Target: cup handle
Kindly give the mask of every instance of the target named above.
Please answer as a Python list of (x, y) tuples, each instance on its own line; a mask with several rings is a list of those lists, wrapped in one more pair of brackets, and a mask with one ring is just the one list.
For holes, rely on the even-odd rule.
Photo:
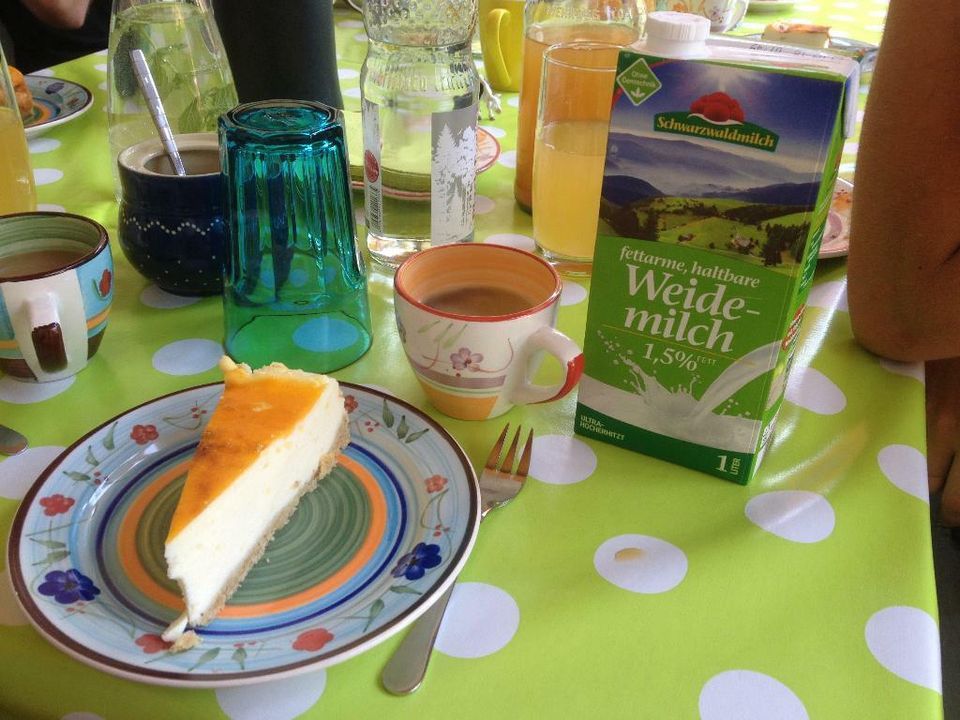
[(27, 315), (30, 325), (30, 337), (40, 368), (47, 373), (55, 373), (67, 369), (68, 363), (65, 340), (55, 297), (48, 292), (27, 300)]
[(485, 69), (491, 86), (497, 89), (502, 89), (510, 86), (511, 80), (504, 56), (501, 39), (504, 29), (504, 23), (508, 24), (512, 21), (509, 12), (502, 8), (495, 8), (490, 11), (484, 20), (483, 34), (487, 39), (481, 46)]
[[(566, 395), (577, 385), (583, 372), (584, 360), (582, 351), (571, 339), (552, 327), (540, 327), (525, 343), (519, 360), (525, 376), (511, 393), (510, 400), (513, 404), (529, 404), (553, 401)], [(532, 384), (528, 381), (526, 371), (528, 362), (535, 353), (544, 350), (558, 359), (566, 368), (565, 378), (562, 382), (551, 385)]]
[(747, 12), (749, 5), (749, 0), (735, 0), (735, 4), (739, 6), (739, 10), (735, 10), (734, 18), (729, 29), (736, 28), (744, 18)]

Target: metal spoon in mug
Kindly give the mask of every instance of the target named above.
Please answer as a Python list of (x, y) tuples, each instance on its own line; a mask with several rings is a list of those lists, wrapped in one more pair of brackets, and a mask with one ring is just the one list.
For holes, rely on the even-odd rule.
[(0, 454), (11, 456), (18, 454), (27, 448), (28, 444), (27, 438), (20, 433), (4, 425), (0, 424)]
[(130, 51), (130, 56), (138, 83), (146, 102), (162, 143), (178, 176), (185, 176), (186, 172), (161, 101), (156, 85), (146, 61), (143, 51), (138, 48)]

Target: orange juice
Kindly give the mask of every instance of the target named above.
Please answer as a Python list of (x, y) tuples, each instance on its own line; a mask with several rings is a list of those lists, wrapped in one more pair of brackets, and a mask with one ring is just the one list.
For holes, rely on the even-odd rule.
[[(552, 45), (560, 42), (591, 41), (626, 46), (637, 39), (636, 27), (603, 23), (570, 25), (534, 25), (528, 31), (524, 41), (523, 63), (523, 73), (520, 90), (516, 159), (515, 198), (524, 209), (531, 210), (533, 202), (532, 184), (535, 136), (544, 52)], [(609, 96), (602, 100), (609, 104)], [(615, 64), (615, 57), (609, 64)]]
[(534, 237), (538, 246), (549, 259), (573, 258), (589, 261), (593, 255), (596, 238), (603, 171), (608, 131), (607, 123), (599, 120), (575, 120), (552, 123), (542, 127), (536, 140), (534, 172), (535, 178), (533, 201), (537, 209), (534, 215)]
[(23, 128), (15, 109), (0, 107), (0, 215), (19, 212), (35, 211), (36, 202), (34, 185)]

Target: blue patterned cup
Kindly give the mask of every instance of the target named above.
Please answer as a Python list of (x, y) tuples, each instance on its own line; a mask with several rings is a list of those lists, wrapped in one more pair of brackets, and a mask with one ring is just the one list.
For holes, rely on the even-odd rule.
[(187, 172), (187, 176), (177, 176), (159, 140), (154, 138), (129, 147), (118, 155), (118, 169), (122, 192), (118, 215), (118, 236), (123, 253), (138, 272), (164, 290), (177, 295), (215, 295), (222, 292), (225, 237), (222, 178), (220, 173), (218, 139), (216, 133), (195, 133), (175, 136)]
[(37, 212), (0, 216), (0, 371), (20, 380), (38, 382), (60, 380), (79, 372), (98, 349), (105, 331), (113, 296), (113, 262), (106, 230), (93, 220), (77, 215)]

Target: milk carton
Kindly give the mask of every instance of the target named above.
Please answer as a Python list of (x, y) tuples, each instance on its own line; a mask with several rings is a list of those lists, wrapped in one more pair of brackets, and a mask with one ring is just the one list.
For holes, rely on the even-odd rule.
[[(801, 318), (813, 275), (843, 143), (843, 105), (852, 60), (792, 62), (775, 56), (721, 50), (686, 59), (669, 58), (653, 36), (644, 47), (621, 52), (615, 85), (585, 339), (585, 372), (579, 388), (575, 432), (744, 484), (756, 471), (780, 408)], [(656, 33), (656, 12), (648, 20), (648, 33)]]

